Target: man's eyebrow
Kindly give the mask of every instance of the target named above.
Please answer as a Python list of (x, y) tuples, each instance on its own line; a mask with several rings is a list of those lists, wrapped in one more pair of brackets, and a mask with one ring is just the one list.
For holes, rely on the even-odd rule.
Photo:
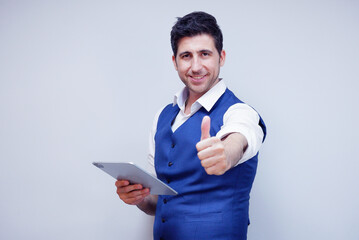
[[(201, 53), (208, 53), (212, 54), (214, 52), (208, 49), (203, 49), (196, 52)], [(189, 51), (185, 51), (180, 53), (179, 52), (178, 56), (182, 56), (188, 54), (193, 54)]]
[(207, 49), (203, 49), (198, 52), (202, 53), (213, 53), (211, 50)]
[(178, 54), (180, 56), (192, 53), (188, 51), (185, 51)]

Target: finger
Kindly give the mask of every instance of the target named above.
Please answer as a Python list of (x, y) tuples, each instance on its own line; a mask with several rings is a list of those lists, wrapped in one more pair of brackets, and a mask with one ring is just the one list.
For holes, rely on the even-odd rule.
[(203, 150), (204, 149), (211, 147), (215, 145), (221, 141), (219, 138), (215, 137), (210, 137), (212, 138), (208, 138), (198, 142), (196, 145), (197, 150), (198, 152)]
[(123, 201), (127, 204), (132, 205), (136, 205), (141, 202), (142, 202), (145, 197), (135, 197), (137, 198), (123, 199)]
[(135, 185), (130, 185), (122, 187), (118, 187), (117, 190), (118, 188), (119, 193), (128, 193), (134, 191), (143, 189), (143, 186), (140, 184), (133, 184)]
[(145, 192), (139, 191), (135, 191), (138, 192), (143, 192), (141, 193), (136, 193), (138, 194), (131, 196), (133, 195), (129, 195), (133, 193), (135, 192), (131, 192), (130, 194), (122, 194), (118, 196), (124, 201), (124, 202), (128, 204), (135, 205), (143, 201), (150, 193), (149, 189), (145, 189), (147, 190)]
[(143, 201), (149, 194), (148, 192), (147, 194), (144, 194), (127, 200), (128, 205), (129, 204), (136, 205)]
[(203, 160), (201, 160), (201, 164), (204, 168), (208, 168), (213, 166), (217, 164), (220, 164), (221, 160), (222, 162), (224, 158), (223, 157), (213, 156), (214, 157), (210, 157)]
[(213, 151), (213, 154), (210, 155), (217, 154), (221, 154), (223, 151), (223, 145), (220, 139), (216, 137), (211, 137), (197, 143), (196, 146), (198, 153), (205, 150), (212, 151)]
[(126, 186), (130, 184), (128, 180), (117, 180), (115, 183), (115, 184), (117, 188), (120, 187)]
[(203, 116), (201, 127), (201, 140), (203, 140), (209, 138), (210, 138), (210, 118), (209, 116), (205, 116), (204, 118)]
[(226, 169), (222, 166), (218, 164), (215, 164), (215, 165), (205, 168), (206, 173), (209, 175), (223, 175), (226, 171)]
[(126, 199), (130, 198), (134, 198), (138, 196), (145, 195), (150, 192), (148, 188), (146, 188), (144, 189), (135, 190), (128, 192), (121, 192), (120, 188), (119, 190), (118, 188), (117, 192), (121, 199), (122, 198)]
[(118, 190), (117, 193), (120, 199), (126, 203), (131, 204), (135, 201), (142, 199), (149, 195), (150, 193), (149, 189), (145, 189), (147, 190), (138, 190), (127, 193), (120, 193)]
[(216, 152), (212, 150), (214, 149), (210, 147), (209, 147), (207, 148), (206, 148), (198, 152), (197, 155), (200, 160), (204, 160), (208, 158), (212, 157), (216, 155)]

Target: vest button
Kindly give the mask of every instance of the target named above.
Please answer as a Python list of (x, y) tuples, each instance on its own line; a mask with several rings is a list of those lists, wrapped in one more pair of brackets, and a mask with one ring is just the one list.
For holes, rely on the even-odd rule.
[(174, 164), (171, 162), (169, 162), (168, 165), (170, 167)]
[(165, 218), (163, 218), (161, 219), (162, 223), (166, 223), (164, 222), (166, 221)]
[(169, 178), (168, 180), (167, 178), (166, 181), (169, 185), (170, 181)]
[(171, 146), (173, 149), (175, 146), (175, 144), (173, 142)]
[(163, 203), (166, 204), (167, 203), (167, 199), (163, 199)]

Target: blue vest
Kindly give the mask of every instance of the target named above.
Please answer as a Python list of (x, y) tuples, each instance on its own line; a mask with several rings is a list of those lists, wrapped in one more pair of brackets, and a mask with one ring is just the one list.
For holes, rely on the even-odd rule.
[[(209, 112), (202, 108), (192, 116), (174, 132), (170, 128), (179, 111), (178, 106), (170, 104), (166, 106), (159, 116), (155, 138), (155, 167), (158, 178), (166, 183), (179, 193), (175, 196), (158, 196), (154, 229), (154, 240), (228, 240), (232, 239), (241, 240), (246, 238), (249, 221), (248, 212), (250, 191), (255, 177), (257, 165), (257, 155), (245, 162), (229, 170), (221, 176), (207, 175), (197, 156), (196, 143), (200, 141), (202, 118), (207, 115), (211, 117), (211, 125), (210, 134), (214, 137), (223, 124), (223, 116), (229, 107), (237, 103), (243, 103), (227, 88), (224, 93)], [(266, 131), (264, 123), (260, 118), (260, 123), (265, 135)]]

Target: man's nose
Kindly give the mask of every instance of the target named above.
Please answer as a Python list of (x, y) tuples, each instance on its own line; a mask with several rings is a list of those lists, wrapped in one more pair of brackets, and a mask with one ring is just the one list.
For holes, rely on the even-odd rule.
[(195, 56), (192, 60), (191, 67), (192, 72), (196, 73), (201, 71), (202, 67), (202, 63), (200, 58), (196, 57)]

